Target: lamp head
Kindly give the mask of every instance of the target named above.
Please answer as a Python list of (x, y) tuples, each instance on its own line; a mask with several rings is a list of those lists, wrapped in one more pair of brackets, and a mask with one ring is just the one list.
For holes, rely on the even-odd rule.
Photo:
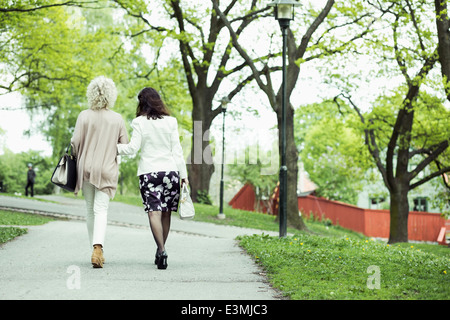
[(222, 111), (226, 111), (227, 107), (227, 105), (230, 101), (228, 97), (226, 96), (224, 97), (220, 100), (222, 109)]
[(275, 0), (268, 5), (271, 6), (275, 7), (275, 19), (278, 20), (293, 20), (294, 18), (294, 7), (296, 6), (300, 6), (300, 2), (293, 0)]

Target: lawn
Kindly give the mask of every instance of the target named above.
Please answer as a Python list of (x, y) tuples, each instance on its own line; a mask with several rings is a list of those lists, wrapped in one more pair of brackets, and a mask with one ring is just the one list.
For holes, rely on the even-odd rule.
[(18, 236), (22, 235), (27, 233), (27, 229), (20, 226), (41, 225), (53, 220), (53, 218), (32, 214), (23, 213), (1, 210), (0, 211), (0, 244), (11, 240)]
[(428, 300), (446, 300), (450, 298), (450, 282), (448, 273), (450, 269), (449, 248), (432, 245), (422, 245), (418, 247), (414, 244), (389, 245), (384, 242), (370, 239), (362, 240), (349, 237), (331, 237), (303, 234), (282, 238), (257, 235), (240, 237), (240, 245), (265, 269), (273, 286), (282, 291), (283, 295), (293, 300), (315, 299), (364, 300), (380, 299), (385, 300), (421, 299)]

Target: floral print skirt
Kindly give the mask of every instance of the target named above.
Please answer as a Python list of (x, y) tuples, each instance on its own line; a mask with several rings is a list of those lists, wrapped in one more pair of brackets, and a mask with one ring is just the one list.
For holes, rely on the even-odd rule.
[(180, 196), (180, 182), (179, 173), (175, 171), (162, 171), (160, 172), (153, 172), (139, 176), (139, 186), (144, 208), (147, 213), (151, 211), (160, 211), (165, 212), (178, 210), (178, 204)]

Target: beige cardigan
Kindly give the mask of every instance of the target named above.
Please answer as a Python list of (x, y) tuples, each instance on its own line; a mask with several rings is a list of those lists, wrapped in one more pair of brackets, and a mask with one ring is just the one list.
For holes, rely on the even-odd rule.
[(81, 189), (84, 181), (88, 181), (100, 190), (108, 195), (112, 199), (116, 193), (118, 180), (118, 171), (119, 167), (117, 159), (117, 143), (128, 143), (128, 136), (124, 121), (121, 115), (108, 109), (103, 109), (97, 110), (87, 109), (80, 113), (77, 120), (74, 133), (71, 141), (73, 154), (77, 157), (77, 170), (78, 178), (76, 188), (74, 192), (76, 195)]

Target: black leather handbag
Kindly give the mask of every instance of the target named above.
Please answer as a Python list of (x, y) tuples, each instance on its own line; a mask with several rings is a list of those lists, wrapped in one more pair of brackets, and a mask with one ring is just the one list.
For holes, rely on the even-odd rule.
[[(71, 145), (69, 144), (64, 155), (61, 158), (53, 173), (51, 178), (51, 182), (59, 187), (69, 191), (74, 192), (76, 186), (77, 180), (77, 175), (76, 158), (72, 154)], [(70, 153), (68, 152), (70, 148)]]

